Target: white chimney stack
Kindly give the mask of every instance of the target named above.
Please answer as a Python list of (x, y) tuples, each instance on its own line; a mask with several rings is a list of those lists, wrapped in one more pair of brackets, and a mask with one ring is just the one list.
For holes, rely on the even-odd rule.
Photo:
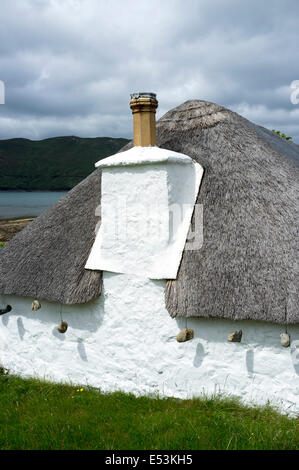
[[(91, 269), (140, 275), (152, 279), (175, 279), (177, 274), (189, 227), (203, 171), (201, 166), (185, 155), (151, 145), (154, 141), (141, 139), (142, 143), (148, 145), (138, 145), (128, 150), (99, 161), (96, 166), (102, 168), (101, 225), (86, 265), (86, 269)], [(145, 97), (150, 101), (140, 113), (141, 118), (134, 123), (134, 129), (141, 129), (135, 139), (138, 143), (140, 135), (151, 136), (153, 111), (155, 98)], [(144, 106), (143, 102), (144, 98), (139, 96), (131, 99), (130, 105), (132, 108), (132, 101), (135, 110)], [(134, 120), (138, 113), (133, 111)], [(137, 105), (136, 100), (142, 101)], [(144, 117), (147, 112), (150, 116)]]

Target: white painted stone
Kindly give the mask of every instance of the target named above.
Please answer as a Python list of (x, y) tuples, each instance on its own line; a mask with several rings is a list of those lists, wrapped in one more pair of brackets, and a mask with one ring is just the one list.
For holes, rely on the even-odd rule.
[[(67, 382), (83, 386), (87, 384), (101, 388), (104, 392), (120, 390), (138, 395), (152, 393), (183, 398), (218, 392), (238, 396), (246, 403), (265, 404), (268, 400), (280, 410), (293, 415), (299, 412), (299, 325), (288, 325), (292, 340), (291, 348), (283, 348), (280, 343), (281, 326), (269, 323), (248, 321), (233, 321), (214, 319), (172, 319), (165, 308), (164, 297), (165, 281), (148, 279), (124, 274), (103, 273), (103, 294), (97, 299), (84, 305), (62, 306), (62, 316), (69, 326), (65, 335), (57, 332), (57, 325), (60, 321), (60, 305), (42, 300), (42, 308), (36, 312), (31, 311), (32, 298), (9, 296), (0, 296), (0, 308), (10, 303), (14, 310), (0, 317), (0, 364), (23, 377), (34, 376), (58, 382)], [(194, 338), (184, 343), (178, 343), (175, 336), (185, 327), (194, 329)], [(243, 330), (242, 343), (229, 343), (226, 338), (230, 332), (239, 329)]]
[(202, 167), (185, 155), (154, 147), (135, 147), (127, 151), (100, 161), (97, 166), (102, 166), (101, 224), (85, 268), (121, 273), (134, 274), (153, 279), (175, 279), (177, 274), (203, 172)]
[(144, 165), (162, 163), (173, 163), (190, 165), (192, 161), (190, 157), (180, 153), (165, 149), (162, 149), (156, 146), (152, 147), (148, 147), (134, 146), (134, 147), (126, 151), (115, 154), (99, 161), (95, 165), (96, 167), (103, 168), (119, 166), (131, 166), (138, 165), (136, 166)]

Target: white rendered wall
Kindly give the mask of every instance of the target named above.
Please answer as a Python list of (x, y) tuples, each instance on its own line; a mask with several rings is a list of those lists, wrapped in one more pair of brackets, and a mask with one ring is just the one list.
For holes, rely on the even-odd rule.
[(101, 160), (97, 166), (102, 166), (101, 203), (101, 224), (85, 268), (120, 273), (134, 274), (153, 279), (175, 279), (177, 274), (203, 172), (202, 167), (185, 155), (154, 147), (134, 147), (128, 151)]
[[(31, 312), (32, 299), (10, 296), (0, 296), (1, 307), (9, 304), (14, 308), (11, 312), (0, 317), (0, 364), (21, 376), (35, 376), (55, 381), (70, 382), (77, 385), (89, 384), (107, 391), (121, 390), (138, 394), (157, 393), (161, 395), (184, 398), (218, 392), (239, 396), (247, 403), (263, 404), (268, 400), (282, 411), (292, 414), (299, 413), (299, 326), (289, 326), (292, 348), (283, 348), (280, 344), (280, 334), (285, 329), (278, 325), (260, 322), (203, 319), (177, 320), (171, 318), (165, 308), (164, 297), (165, 281), (155, 281), (133, 276), (104, 272), (103, 292), (100, 298), (87, 304), (74, 306), (62, 306), (62, 316), (70, 326), (64, 335), (55, 330), (60, 320), (60, 305), (44, 301), (40, 310)], [(183, 327), (194, 328), (195, 339), (184, 343), (177, 343), (176, 336)], [(242, 343), (227, 343), (227, 335), (237, 329), (243, 329)]]

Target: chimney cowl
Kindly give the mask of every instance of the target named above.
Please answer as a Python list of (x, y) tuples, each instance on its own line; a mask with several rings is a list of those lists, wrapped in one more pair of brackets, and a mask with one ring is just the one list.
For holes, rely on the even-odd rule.
[(134, 93), (130, 94), (131, 99), (145, 98), (149, 98), (156, 99), (156, 95), (155, 93), (141, 92), (136, 92), (138, 93)]

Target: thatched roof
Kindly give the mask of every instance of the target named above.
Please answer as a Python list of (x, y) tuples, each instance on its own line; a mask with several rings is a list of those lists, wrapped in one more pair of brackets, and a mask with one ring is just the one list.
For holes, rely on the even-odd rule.
[(96, 208), (100, 202), (101, 186), (101, 170), (96, 170), (88, 177), (69, 192), (54, 205), (32, 222), (0, 250), (0, 294), (13, 294), (60, 302), (65, 304), (84, 303), (100, 295), (102, 272), (87, 270), (84, 267), (95, 238), (95, 227), (99, 217), (95, 217)]
[[(201, 164), (205, 171), (197, 202), (203, 204), (204, 218), (204, 244), (199, 251), (184, 251), (177, 280), (167, 282), (165, 297), (167, 309), (172, 316), (185, 317), (213, 317), (262, 320), (283, 323), (299, 322), (297, 289), (298, 281), (297, 249), (298, 231), (298, 178), (299, 148), (267, 130), (218, 105), (197, 100), (187, 102), (165, 114), (157, 123), (157, 140), (158, 146), (186, 154)], [(94, 215), (95, 206), (100, 203), (100, 171), (96, 170), (55, 205), (32, 223), (0, 251), (0, 293), (13, 293), (69, 303), (87, 302), (100, 294), (101, 273), (83, 270), (94, 239), (94, 229), (96, 222)]]
[(184, 251), (177, 280), (167, 282), (166, 295), (166, 306), (172, 316), (185, 317), (218, 317), (234, 319), (247, 319), (294, 323), (299, 322), (298, 281), (298, 178), (299, 148), (267, 130), (251, 123), (237, 114), (217, 105), (200, 101), (189, 101), (169, 112), (158, 122), (159, 145), (189, 155), (202, 165), (205, 171), (197, 202), (203, 204), (204, 238), (203, 247), (198, 251)]

